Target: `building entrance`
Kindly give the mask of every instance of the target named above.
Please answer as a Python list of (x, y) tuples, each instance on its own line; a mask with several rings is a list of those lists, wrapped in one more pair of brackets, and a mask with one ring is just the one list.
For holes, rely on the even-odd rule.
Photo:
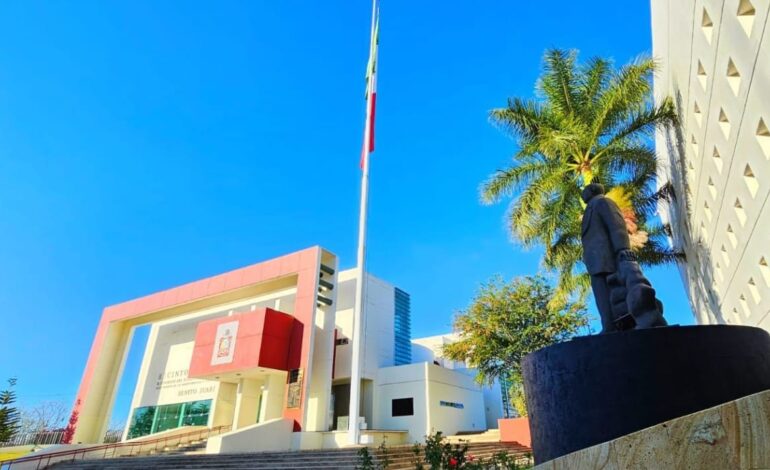
[(141, 407), (134, 410), (127, 437), (131, 439), (184, 426), (207, 425), (211, 406), (211, 400), (202, 400), (166, 405)]

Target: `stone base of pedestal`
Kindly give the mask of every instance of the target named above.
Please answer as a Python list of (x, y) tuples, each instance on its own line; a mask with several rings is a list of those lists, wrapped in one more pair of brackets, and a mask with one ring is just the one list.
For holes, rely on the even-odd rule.
[(589, 470), (654, 469), (658, 470), (683, 469), (770, 469), (770, 391), (765, 391), (682, 417), (671, 420), (634, 433), (563, 456), (536, 466), (534, 470)]

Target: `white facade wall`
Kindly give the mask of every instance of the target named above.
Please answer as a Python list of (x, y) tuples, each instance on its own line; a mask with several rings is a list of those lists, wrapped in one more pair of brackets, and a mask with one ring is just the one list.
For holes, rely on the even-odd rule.
[[(308, 353), (310, 358), (306, 371), (308, 383), (305, 409), (303, 419), (304, 425), (303, 430), (308, 432), (327, 431), (330, 426), (332, 399), (331, 392), (333, 368), (333, 359), (335, 352), (334, 336), (336, 303), (339, 291), (335, 288), (330, 291), (324, 291), (323, 295), (333, 301), (331, 306), (317, 306), (314, 317), (314, 327), (311, 331), (311, 347)], [(336, 258), (326, 253), (320, 262), (333, 269), (336, 274), (338, 270)], [(337, 274), (329, 280), (332, 284), (337, 285)], [(282, 310), (286, 313), (294, 313), (293, 308), (291, 312)]]
[(438, 363), (440, 366), (451, 369), (460, 369), (467, 368), (465, 364), (461, 362), (453, 361), (443, 357), (442, 352), (442, 348), (446, 345), (459, 340), (458, 334), (452, 333), (428, 337), (412, 339), (412, 352), (413, 362), (417, 362), (426, 361), (430, 363)]
[[(425, 362), (438, 365), (444, 368), (456, 371), (475, 380), (477, 370), (467, 367), (466, 363), (445, 359), (442, 354), (442, 347), (458, 340), (459, 336), (456, 332), (428, 337), (412, 339), (412, 354), (413, 362)], [(487, 429), (497, 428), (497, 420), (504, 417), (501, 388), (499, 381), (495, 380), (492, 384), (481, 387), (483, 395), (483, 407), (485, 415), (485, 425)]]
[[(365, 311), (364, 340), (362, 344), (362, 379), (374, 379), (379, 368), (395, 365), (395, 342), (394, 325), (395, 317), (395, 288), (390, 284), (371, 275), (367, 274)], [(356, 269), (339, 272), (336, 320), (338, 338), (352, 338), (352, 321), (355, 295)], [(345, 345), (337, 346), (334, 379), (351, 378), (352, 340)]]
[[(423, 441), (425, 435), (429, 434), (430, 430), (427, 411), (428, 401), (426, 385), (428, 363), (415, 364), (385, 368), (379, 370), (376, 386), (374, 413), (372, 427), (376, 429), (401, 430), (409, 433), (409, 442)], [(413, 398), (414, 416), (392, 416), (392, 399)]]
[[(428, 375), (429, 425), (434, 431), (441, 431), (446, 435), (453, 435), (460, 431), (482, 431), (488, 429), (486, 419), (482, 387), (474, 381), (473, 376), (457, 371), (430, 364), (427, 369)], [(441, 401), (462, 404), (464, 409), (459, 409), (441, 405)], [(493, 427), (497, 427), (496, 420)]]
[(221, 305), (194, 312), (176, 319), (152, 324), (148, 339), (124, 432), (124, 440), (128, 432), (134, 410), (139, 407), (155, 405), (162, 405), (202, 400), (212, 399), (212, 407), (209, 418), (209, 426), (228, 424), (231, 419), (236, 400), (236, 384), (223, 383), (198, 379), (188, 379), (187, 374), (192, 355), (197, 324), (207, 319), (225, 316), (232, 312), (247, 311), (261, 307), (269, 307), (293, 314), (295, 290), (294, 288), (229, 304)]
[(723, 323), (752, 325), (770, 329), (770, 205), (766, 204), (770, 193), (770, 110), (770, 33), (767, 28), (770, 0), (652, 0), (653, 54), (660, 62), (661, 70), (655, 78), (656, 101), (670, 95), (676, 102), (681, 124), (678, 130), (659, 132), (655, 139), (662, 164), (661, 181), (672, 181), (677, 191), (677, 202), (663, 208), (664, 218), (671, 221), (675, 246), (685, 249), (689, 261), (681, 270), (698, 323)]
[[(457, 339), (455, 334), (441, 335), (413, 340), (412, 349), (414, 364), (395, 366), (395, 287), (371, 275), (367, 275), (363, 353), (363, 371), (362, 410), (370, 429), (409, 430), (410, 442), (423, 439), (425, 435), (439, 430), (448, 435), (461, 431), (483, 430), (497, 427), (497, 419), (503, 415), (499, 386), (482, 388), (474, 382), (475, 371), (466, 368), (464, 363), (445, 360), (441, 355), (441, 347)], [(200, 321), (267, 306), (292, 315), (296, 290), (292, 289), (197, 311), (171, 321), (157, 323), (152, 326), (133, 399), (131, 410), (141, 406), (160, 405), (210, 399), (212, 403), (208, 426), (229, 425), (247, 400), (252, 408), (257, 406), (256, 389), (262, 382), (253, 381), (251, 394), (244, 393), (245, 384), (188, 379), (187, 372), (192, 355), (197, 325)], [(333, 346), (333, 332), (336, 327), (338, 339), (350, 338), (356, 277), (354, 269), (338, 273), (333, 306), (316, 316), (315, 350), (335, 347), (334, 383), (344, 383), (350, 376), (350, 360), (352, 344)], [(280, 409), (284, 396), (268, 393), (262, 400), (261, 422), (278, 417), (272, 408)], [(391, 417), (393, 398), (413, 398), (415, 415), (407, 417)], [(312, 389), (308, 404), (312, 415), (320, 415), (319, 410), (326, 407), (332, 416), (331, 405), (315, 398)], [(331, 374), (331, 365), (314, 361), (314, 373)], [(174, 382), (161, 387), (157, 384), (159, 376), (171, 374)], [(308, 423), (307, 431), (324, 431), (328, 428), (319, 423)], [(442, 401), (462, 404), (462, 409), (440, 405)], [(286, 377), (263, 377), (278, 380), (283, 384)], [(310, 439), (309, 433), (303, 433), (302, 439)], [(238, 427), (250, 425), (244, 420)], [(319, 389), (315, 394), (320, 397), (324, 395)], [(257, 414), (250, 411), (248, 417)], [(131, 421), (129, 416), (126, 431)]]
[[(374, 398), (375, 410), (373, 425), (375, 429), (408, 430), (410, 442), (423, 441), (425, 436), (440, 431), (447, 435), (452, 435), (460, 431), (481, 431), (487, 429), (482, 389), (471, 377), (460, 372), (423, 362), (414, 364), (383, 368), (379, 370)], [(392, 399), (413, 398), (413, 416), (392, 416)], [(462, 409), (441, 405), (441, 401), (462, 404)]]

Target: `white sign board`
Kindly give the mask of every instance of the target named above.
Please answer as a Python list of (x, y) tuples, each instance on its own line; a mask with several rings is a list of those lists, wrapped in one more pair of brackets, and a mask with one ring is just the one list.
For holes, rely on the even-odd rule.
[(211, 365), (229, 364), (233, 361), (238, 327), (239, 321), (232, 321), (218, 325), (211, 360)]

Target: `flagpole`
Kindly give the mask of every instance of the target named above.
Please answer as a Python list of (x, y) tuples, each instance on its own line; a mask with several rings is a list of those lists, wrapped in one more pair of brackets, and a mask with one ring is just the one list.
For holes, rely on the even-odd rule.
[[(357, 265), (357, 276), (352, 331), (353, 329), (352, 344), (351, 377), (349, 400), (349, 414), (348, 442), (352, 445), (358, 444), (360, 432), (358, 421), (360, 406), (361, 368), (361, 352), (363, 325), (363, 310), (365, 287), (366, 226), (368, 209), (369, 164), (371, 129), (371, 107), (368, 101), (372, 99), (371, 92), (372, 80), (367, 85), (367, 108), (364, 135), (364, 143), (362, 151), (362, 172), (358, 240)], [(374, 47), (375, 35), (375, 20), (377, 13), (377, 0), (372, 0), (372, 12), (370, 42), (370, 54)], [(375, 59), (370, 57), (370, 61)]]

